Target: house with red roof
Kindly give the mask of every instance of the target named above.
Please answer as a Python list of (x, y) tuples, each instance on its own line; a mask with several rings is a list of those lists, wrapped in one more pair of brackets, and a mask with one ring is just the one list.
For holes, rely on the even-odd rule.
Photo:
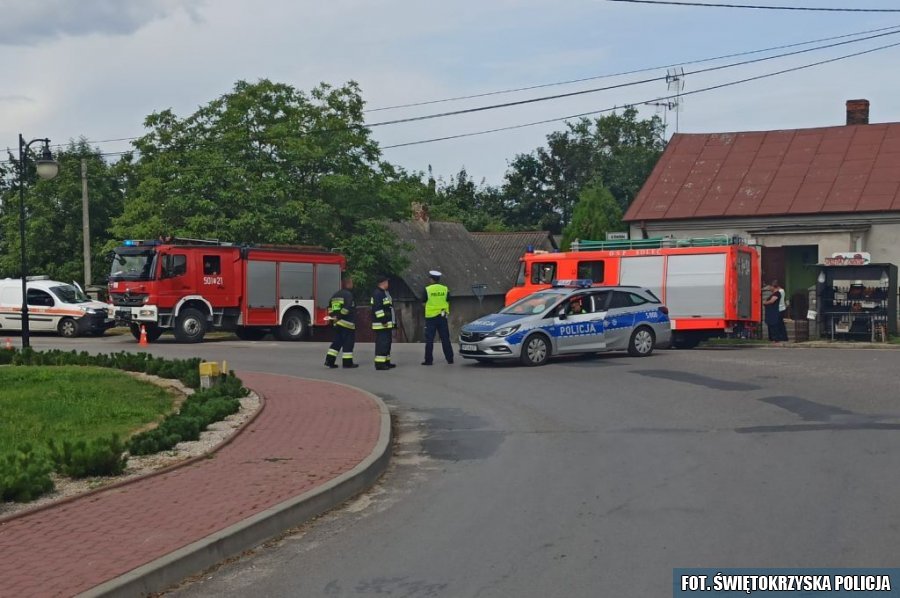
[(763, 280), (779, 279), (795, 305), (794, 317), (805, 317), (807, 289), (816, 284), (817, 264), (839, 252), (870, 252), (872, 262), (900, 264), (900, 123), (869, 124), (869, 101), (851, 100), (847, 102), (847, 125), (806, 129), (703, 134), (675, 134), (651, 174), (625, 215), (632, 239), (662, 237), (704, 237), (722, 233), (743, 238), (761, 247)]

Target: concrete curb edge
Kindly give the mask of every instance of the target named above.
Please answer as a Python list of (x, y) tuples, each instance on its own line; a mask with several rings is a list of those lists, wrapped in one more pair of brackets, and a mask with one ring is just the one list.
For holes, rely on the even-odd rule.
[(368, 396), (378, 407), (380, 419), (379, 437), (372, 452), (351, 470), (319, 487), (283, 502), (240, 522), (77, 595), (80, 598), (141, 596), (162, 591), (203, 570), (252, 548), (331, 509), (373, 485), (387, 467), (391, 452), (391, 426), (389, 410), (382, 400), (365, 390), (339, 383), (331, 383), (345, 386)]

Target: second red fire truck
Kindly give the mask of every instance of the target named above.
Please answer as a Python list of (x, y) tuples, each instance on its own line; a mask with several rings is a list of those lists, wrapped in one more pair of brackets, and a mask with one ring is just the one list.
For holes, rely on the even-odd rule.
[(325, 326), (329, 298), (341, 285), (341, 276), (347, 262), (342, 255), (325, 250), (287, 247), (241, 246), (220, 242), (185, 240), (127, 241), (113, 251), (109, 282), (109, 297), (117, 323), (129, 326), (133, 335), (138, 339), (143, 325), (149, 341), (156, 340), (164, 331), (171, 330), (179, 342), (199, 343), (210, 330), (234, 331), (240, 339), (255, 340), (272, 331), (279, 340), (296, 341), (308, 338), (312, 326)]

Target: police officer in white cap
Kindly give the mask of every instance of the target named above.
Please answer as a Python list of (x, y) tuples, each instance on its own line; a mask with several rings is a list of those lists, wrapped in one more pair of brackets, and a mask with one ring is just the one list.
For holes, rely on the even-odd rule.
[(424, 297), (425, 301), (425, 357), (422, 365), (433, 365), (433, 345), (436, 332), (440, 337), (444, 356), (449, 365), (455, 361), (449, 333), (448, 319), (450, 310), (449, 299), (449, 291), (448, 287), (440, 283), (441, 271), (432, 270), (428, 272), (432, 283), (425, 287)]

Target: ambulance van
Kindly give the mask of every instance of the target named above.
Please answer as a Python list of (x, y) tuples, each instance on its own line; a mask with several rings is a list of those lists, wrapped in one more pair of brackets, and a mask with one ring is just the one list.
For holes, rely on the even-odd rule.
[[(27, 293), (29, 330), (33, 332), (56, 332), (63, 337), (75, 337), (81, 335), (102, 336), (106, 330), (114, 325), (114, 321), (109, 315), (109, 306), (104, 303), (92, 300), (76, 285), (50, 280), (45, 276), (36, 276), (26, 279)], [(7, 279), (0, 280), (0, 333), (8, 331), (22, 331), (22, 279)]]

